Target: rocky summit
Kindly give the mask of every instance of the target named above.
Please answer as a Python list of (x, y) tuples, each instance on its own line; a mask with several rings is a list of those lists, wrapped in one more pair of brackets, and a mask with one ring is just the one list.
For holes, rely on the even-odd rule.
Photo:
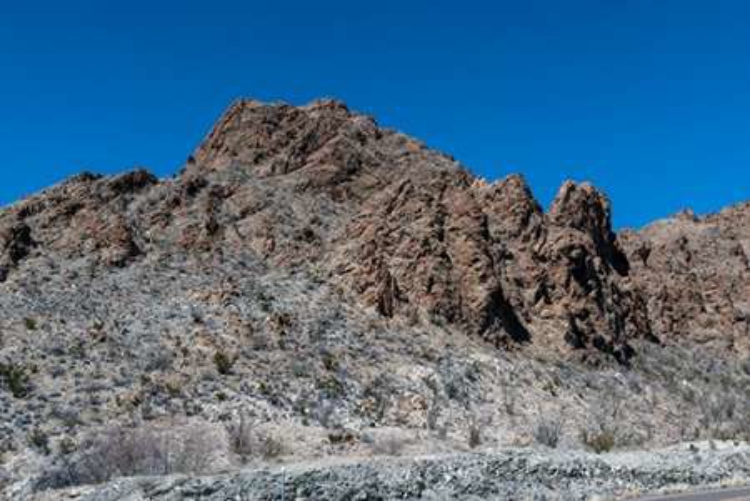
[[(0, 211), (0, 487), (8, 499), (56, 499), (58, 495), (120, 500), (107, 486), (99, 498), (95, 487), (120, 477), (186, 474), (195, 476), (287, 462), (307, 462), (377, 455), (462, 454), (475, 449), (491, 455), (504, 446), (566, 447), (605, 452), (613, 448), (645, 449), (698, 439), (742, 440), (750, 429), (743, 416), (750, 406), (750, 205), (739, 205), (702, 218), (687, 212), (638, 230), (613, 231), (608, 197), (587, 183), (566, 182), (545, 212), (519, 174), (491, 183), (475, 176), (454, 159), (329, 99), (299, 107), (242, 100), (232, 105), (174, 178), (160, 179), (141, 169), (109, 178), (86, 172)], [(450, 456), (451, 466), (475, 459)], [(274, 499), (274, 492), (258, 492), (258, 499)]]

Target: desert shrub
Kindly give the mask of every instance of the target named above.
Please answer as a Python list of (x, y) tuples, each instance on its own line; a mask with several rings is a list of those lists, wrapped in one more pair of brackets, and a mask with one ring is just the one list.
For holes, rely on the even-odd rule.
[(394, 433), (378, 437), (372, 440), (370, 444), (371, 449), (374, 454), (379, 455), (398, 456), (403, 451), (407, 444), (407, 440), (405, 438)]
[(328, 434), (328, 440), (332, 445), (351, 444), (355, 443), (359, 440), (359, 436), (355, 432), (342, 428), (341, 428), (330, 431)]
[(292, 318), (289, 313), (281, 312), (276, 312), (271, 314), (267, 322), (271, 330), (278, 335), (282, 335), (291, 327), (292, 323)]
[(558, 446), (562, 433), (562, 424), (560, 420), (548, 417), (543, 417), (536, 422), (533, 431), (533, 435), (536, 442), (550, 448), (555, 448)]
[(24, 319), (24, 324), (27, 330), (33, 331), (38, 329), (38, 323), (34, 318), (28, 317)]
[(24, 367), (13, 363), (8, 363), (6, 364), (0, 363), (0, 379), (2, 379), (7, 388), (15, 398), (23, 398), (29, 395), (31, 389), (30, 384), (30, 379), (28, 374), (28, 370)]
[(332, 429), (337, 428), (340, 424), (336, 410), (336, 405), (330, 401), (324, 398), (319, 398), (317, 402), (314, 406), (313, 414), (317, 419), (321, 426), (327, 429)]
[(448, 429), (446, 424), (441, 424), (440, 420), (443, 410), (444, 403), (437, 392), (434, 400), (427, 410), (426, 415), (426, 423), (427, 429), (433, 432), (436, 432), (437, 437), (442, 440), (447, 438)]
[(283, 455), (285, 451), (284, 443), (279, 439), (272, 435), (267, 433), (260, 433), (258, 437), (259, 448), (258, 449), (261, 457), (266, 460), (274, 459)]
[(597, 454), (610, 451), (618, 444), (618, 430), (626, 428), (627, 424), (622, 421), (620, 402), (612, 398), (605, 398), (593, 403), (594, 411), (589, 417), (587, 426), (581, 429), (580, 434), (581, 442), (589, 449), (597, 453)]
[(167, 372), (173, 365), (174, 356), (172, 352), (162, 348), (161, 349), (149, 355), (145, 362), (144, 370), (147, 372)]
[(249, 418), (244, 414), (240, 414), (238, 420), (227, 425), (226, 430), (231, 451), (244, 460), (251, 458), (254, 452), (254, 445), (253, 436), (254, 428)]
[(428, 319), (430, 323), (437, 327), (441, 328), (445, 328), (448, 324), (448, 322), (445, 317), (438, 312), (430, 311), (428, 314)]
[(478, 385), (481, 374), (481, 368), (475, 361), (468, 361), (448, 355), (442, 358), (438, 362), (437, 371), (448, 399), (455, 401), (469, 408)]
[(326, 370), (332, 372), (338, 371), (340, 368), (340, 363), (337, 354), (333, 352), (326, 349), (323, 349), (320, 354), (323, 365)]
[(320, 391), (322, 395), (329, 399), (336, 399), (345, 395), (346, 391), (346, 387), (338, 375), (332, 374), (323, 375), (315, 380), (317, 389)]
[(28, 443), (35, 449), (45, 455), (50, 453), (49, 441), (49, 437), (41, 428), (35, 427), (29, 432), (28, 439)]
[(213, 360), (216, 368), (220, 375), (227, 375), (231, 373), (234, 365), (236, 361), (236, 358), (224, 351), (217, 351), (214, 355)]
[(71, 450), (62, 450), (54, 466), (40, 475), (35, 486), (36, 490), (46, 490), (71, 486), (102, 483), (117, 477), (167, 475), (179, 473), (196, 474), (207, 472), (217, 451), (216, 440), (212, 433), (204, 427), (193, 426), (176, 429), (149, 427), (133, 428), (113, 427), (91, 437), (78, 448), (78, 452), (74, 454)]
[(598, 454), (611, 451), (616, 446), (616, 437), (613, 431), (609, 430), (603, 430), (591, 431), (585, 429), (581, 431), (581, 441), (586, 447)]
[(61, 455), (66, 456), (74, 453), (77, 449), (77, 445), (75, 441), (70, 437), (66, 436), (59, 440), (58, 445), (58, 450)]
[(714, 390), (710, 395), (704, 395), (699, 401), (699, 409), (700, 413), (699, 424), (704, 434), (710, 438), (725, 440), (747, 437), (750, 433), (750, 421), (747, 416), (750, 409), (750, 402), (734, 393), (729, 388), (724, 387)]
[(366, 385), (363, 392), (364, 401), (359, 410), (362, 415), (377, 422), (383, 419), (391, 403), (392, 396), (400, 391), (399, 383), (391, 374), (384, 372), (379, 375)]
[(482, 425), (476, 421), (471, 421), (468, 432), (468, 443), (469, 447), (473, 449), (478, 447), (482, 445), (483, 441), (483, 432)]
[(231, 451), (235, 454), (245, 463), (255, 459), (261, 459), (268, 460), (277, 458), (284, 454), (285, 450), (283, 442), (269, 433), (264, 432), (257, 430), (253, 422), (244, 414), (240, 414), (239, 418), (226, 426), (226, 430)]

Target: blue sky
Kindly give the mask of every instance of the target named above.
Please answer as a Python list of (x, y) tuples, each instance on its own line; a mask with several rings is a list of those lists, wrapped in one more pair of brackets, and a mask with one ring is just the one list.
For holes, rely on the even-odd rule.
[(0, 203), (7, 203), (83, 169), (109, 173), (140, 165), (166, 176), (176, 171), (225, 107), (238, 96), (303, 103), (320, 96), (333, 96), (456, 157), (473, 171), (492, 180), (517, 171), (525, 174), (538, 198), (546, 205), (564, 179), (591, 180), (611, 196), (617, 226), (639, 226), (688, 206), (704, 213), (750, 197), (750, 4), (740, 1), (643, 0), (446, 2), (435, 0), (359, 2), (293, 1), (145, 1), (112, 2), (70, 0), (65, 2), (4, 2), (0, 9), (0, 140), (3, 146)]

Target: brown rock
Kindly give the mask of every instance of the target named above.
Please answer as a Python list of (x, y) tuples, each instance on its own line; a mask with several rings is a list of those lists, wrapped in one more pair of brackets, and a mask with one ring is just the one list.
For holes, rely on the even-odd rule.
[(417, 312), (500, 346), (519, 346), (529, 343), (555, 350), (603, 351), (625, 362), (632, 353), (632, 339), (695, 337), (735, 348), (747, 348), (750, 291), (748, 265), (750, 250), (750, 209), (744, 205), (704, 219), (688, 215), (619, 236), (612, 231), (609, 200), (589, 184), (565, 183), (546, 215), (520, 175), (489, 184), (472, 176), (457, 162), (398, 132), (379, 128), (374, 119), (351, 112), (342, 103), (327, 100), (300, 107), (240, 100), (227, 111), (176, 178), (160, 182), (143, 169), (110, 179), (86, 173), (0, 213), (4, 270), (25, 265), (32, 246), (59, 259), (87, 259), (104, 267), (130, 265), (144, 256), (181, 253), (215, 260), (226, 254), (255, 253), (272, 266), (312, 267), (333, 285), (344, 287), (386, 317)]
[(648, 304), (649, 318), (660, 338), (684, 342), (695, 342), (746, 353), (750, 350), (750, 204), (742, 204), (703, 218), (696, 217), (692, 212), (684, 212), (670, 219), (653, 223), (639, 232), (629, 231), (623, 233), (622, 238), (633, 267), (632, 275)]

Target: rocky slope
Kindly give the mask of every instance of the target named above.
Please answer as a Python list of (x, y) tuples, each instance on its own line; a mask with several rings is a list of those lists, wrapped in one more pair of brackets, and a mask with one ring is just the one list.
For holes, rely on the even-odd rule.
[(6, 279), (16, 269), (33, 267), (37, 257), (86, 261), (95, 265), (123, 267), (149, 256), (250, 251), (278, 266), (318, 266), (331, 282), (342, 285), (387, 317), (402, 314), (439, 318), (500, 347), (512, 347), (535, 341), (551, 348), (597, 349), (614, 355), (624, 362), (631, 356), (630, 340), (652, 337), (645, 301), (633, 291), (628, 262), (611, 228), (609, 202), (591, 186), (565, 183), (548, 213), (544, 214), (521, 178), (514, 176), (490, 185), (474, 178), (453, 160), (395, 132), (379, 129), (371, 119), (349, 112), (343, 104), (324, 100), (301, 108), (242, 101), (230, 108), (176, 179), (160, 182), (142, 170), (110, 179), (82, 175), (5, 211), (0, 222), (3, 237), (2, 276)]
[(620, 236), (628, 253), (643, 296), (648, 302), (650, 324), (661, 337), (703, 345), (708, 344), (744, 354), (750, 349), (750, 204), (744, 204), (726, 209), (719, 213), (700, 218), (689, 212), (682, 213), (670, 219), (652, 224), (638, 233), (627, 232)]
[[(545, 213), (520, 175), (489, 183), (475, 177), (453, 159), (330, 100), (299, 107), (242, 100), (230, 108), (174, 178), (159, 180), (143, 169), (112, 177), (82, 174), (0, 211), (0, 489), (18, 499), (66, 485), (101, 482), (120, 475), (205, 472), (251, 462), (369, 455), (441, 453), (538, 442), (569, 447), (657, 445), (701, 437), (742, 438), (750, 428), (742, 416), (750, 407), (750, 366), (744, 362), (750, 347), (750, 206), (738, 206), (702, 219), (685, 214), (638, 231), (613, 232), (608, 198), (588, 184), (565, 183)], [(148, 459), (112, 453), (158, 442)]]

